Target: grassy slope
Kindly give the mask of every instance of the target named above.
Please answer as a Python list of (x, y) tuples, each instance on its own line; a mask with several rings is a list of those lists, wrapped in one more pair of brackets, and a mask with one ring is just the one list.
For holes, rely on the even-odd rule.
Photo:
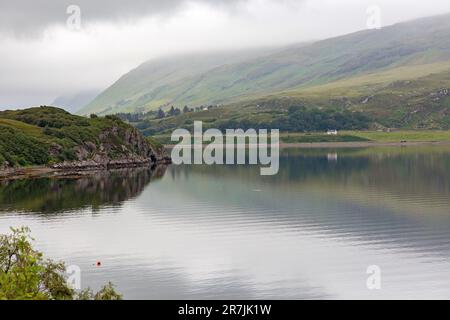
[[(424, 19), (388, 27), (378, 31), (364, 31), (345, 36), (318, 42), (307, 46), (293, 47), (262, 57), (236, 62), (225, 60), (219, 66), (220, 58), (199, 59), (194, 57), (187, 57), (183, 60), (168, 60), (145, 64), (122, 78), (85, 109), (84, 114), (91, 111), (102, 112), (132, 111), (139, 107), (151, 109), (165, 104), (188, 105), (227, 103), (253, 99), (273, 93), (294, 89), (306, 88), (350, 78), (355, 79), (359, 76), (400, 68), (404, 66), (425, 66), (431, 64), (449, 63), (450, 59), (450, 19), (447, 15), (438, 17)], [(193, 66), (195, 72), (185, 65)]]
[(91, 113), (106, 114), (106, 113), (129, 112), (143, 109), (150, 109), (165, 105), (169, 105), (195, 85), (195, 82), (202, 78), (206, 72), (223, 65), (224, 63), (229, 64), (238, 63), (252, 58), (256, 56), (263, 56), (272, 53), (275, 49), (267, 48), (257, 49), (233, 52), (210, 53), (210, 54), (203, 53), (165, 58), (147, 62), (141, 65), (123, 76), (109, 88), (98, 96), (95, 100), (88, 105), (77, 112), (78, 114), (87, 115)]
[(7, 160), (9, 164), (17, 165), (40, 164), (48, 163), (49, 159), (47, 153), (47, 146), (44, 142), (42, 131), (39, 128), (16, 121), (12, 120), (0, 119), (0, 168)]
[(450, 131), (426, 130), (428, 131), (405, 131), (383, 132), (373, 132), (369, 131), (365, 132), (364, 131), (354, 132), (342, 132), (342, 134), (346, 134), (365, 139), (378, 142), (399, 142), (403, 141), (412, 142), (450, 142)]
[(179, 127), (190, 128), (195, 120), (204, 121), (204, 126), (211, 127), (219, 127), (222, 122), (230, 119), (238, 121), (249, 121), (253, 123), (266, 123), (285, 115), (288, 107), (294, 105), (304, 105), (311, 108), (318, 107), (324, 109), (348, 109), (356, 111), (362, 111), (371, 116), (376, 122), (377, 127), (385, 127), (419, 129), (450, 129), (450, 90), (447, 96), (436, 96), (442, 88), (450, 88), (450, 62), (403, 67), (356, 77), (308, 88), (300, 88), (257, 99), (252, 99), (224, 107), (167, 118), (160, 120), (152, 120), (145, 124), (141, 124), (140, 128), (146, 135), (154, 133), (155, 129), (161, 135)]
[(416, 129), (425, 128), (446, 129), (450, 127), (450, 95), (444, 96), (439, 96), (440, 89), (450, 89), (450, 62), (396, 68), (391, 70), (347, 79), (309, 88), (300, 88), (245, 102), (234, 107), (258, 105), (276, 108), (299, 104), (314, 107), (328, 108), (332, 107), (347, 108), (351, 110), (362, 111), (372, 116), (382, 125), (388, 127), (396, 127)]
[[(126, 130), (135, 130), (115, 117), (90, 119), (73, 115), (61, 109), (50, 107), (39, 107), (22, 110), (0, 112), (0, 168), (5, 161), (16, 166), (39, 165), (67, 160), (75, 160), (74, 147), (89, 141), (98, 145), (100, 141), (99, 134), (114, 127), (118, 129), (118, 137), (105, 137), (114, 147), (112, 152), (122, 152), (122, 145), (127, 144), (120, 140)], [(50, 154), (49, 149), (56, 144), (61, 148), (57, 155)], [(114, 153), (108, 156), (114, 157)]]
[[(413, 142), (450, 142), (450, 131), (427, 130), (425, 131), (414, 131), (403, 130), (399, 131), (389, 132), (367, 131), (342, 131), (336, 136), (330, 136), (324, 133), (281, 133), (279, 142), (288, 144), (303, 143), (321, 143), (344, 142), (365, 142), (388, 143)], [(172, 141), (169, 134), (152, 136), (154, 140), (166, 145), (173, 145), (179, 143), (176, 141)]]

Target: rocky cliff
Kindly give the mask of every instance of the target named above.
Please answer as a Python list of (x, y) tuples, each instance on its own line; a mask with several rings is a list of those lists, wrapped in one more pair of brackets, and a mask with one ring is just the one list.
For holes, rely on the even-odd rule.
[(108, 116), (104, 118), (93, 116), (89, 118), (75, 116), (61, 109), (50, 107), (42, 107), (22, 110), (0, 112), (0, 170), (28, 166), (47, 166), (54, 169), (102, 169), (143, 166), (150, 166), (160, 163), (170, 163), (170, 159), (162, 147), (156, 145), (146, 138), (136, 129), (113, 116)]
[[(171, 162), (165, 151), (152, 146), (146, 138), (134, 128), (130, 127), (124, 129), (117, 126), (113, 126), (105, 130), (100, 133), (97, 141), (86, 141), (78, 145), (73, 148), (77, 160), (68, 160), (50, 165), (56, 169), (101, 169), (116, 168), (133, 167), (149, 165), (150, 166), (160, 163), (164, 163)], [(59, 146), (52, 146), (52, 150), (58, 150)]]

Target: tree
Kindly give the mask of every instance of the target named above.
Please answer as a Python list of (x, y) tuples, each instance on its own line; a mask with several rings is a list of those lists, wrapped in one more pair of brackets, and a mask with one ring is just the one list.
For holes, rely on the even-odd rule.
[(171, 116), (177, 116), (181, 114), (181, 110), (179, 108), (175, 108), (173, 105), (168, 112), (168, 115)]
[(95, 293), (89, 288), (78, 293), (68, 285), (65, 278), (66, 268), (64, 263), (60, 262), (54, 262), (48, 259), (44, 259), (43, 254), (33, 248), (31, 243), (34, 239), (30, 237), (30, 230), (25, 227), (17, 229), (11, 228), (12, 233), (8, 235), (0, 235), (0, 300), (120, 300), (121, 296), (115, 290), (110, 282), (99, 291)]
[(185, 107), (184, 105), (183, 112), (184, 113), (189, 113), (191, 111), (187, 105)]
[(165, 112), (161, 109), (159, 109), (156, 117), (158, 118), (156, 119), (161, 119), (165, 117)]

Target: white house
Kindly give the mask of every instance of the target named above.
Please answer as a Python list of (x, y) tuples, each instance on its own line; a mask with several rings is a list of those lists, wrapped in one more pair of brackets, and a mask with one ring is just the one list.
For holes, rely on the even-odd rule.
[(338, 135), (338, 131), (336, 130), (328, 130), (327, 133), (327, 135)]

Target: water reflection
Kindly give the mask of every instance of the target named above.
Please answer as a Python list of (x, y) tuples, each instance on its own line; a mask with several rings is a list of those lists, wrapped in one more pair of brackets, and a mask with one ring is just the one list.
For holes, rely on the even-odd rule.
[(43, 214), (61, 213), (89, 207), (96, 211), (105, 206), (118, 206), (124, 201), (138, 196), (151, 181), (163, 178), (167, 166), (159, 166), (152, 169), (144, 168), (126, 169), (94, 172), (86, 176), (71, 178), (49, 178), (17, 180), (9, 180), (0, 181), (0, 211), (33, 212)]
[[(326, 149), (287, 149), (282, 152), (279, 175), (273, 176), (259, 176), (259, 166), (170, 166), (161, 179), (153, 179), (148, 172), (132, 171), (121, 177), (110, 176), (92, 181), (57, 180), (21, 181), (2, 187), (0, 196), (3, 213), (0, 217), (0, 232), (12, 225), (29, 224), (43, 251), (52, 256), (79, 265), (83, 271), (83, 283), (94, 285), (113, 280), (127, 298), (172, 298), (185, 299), (208, 298), (218, 299), (235, 298), (450, 298), (450, 278), (447, 274), (450, 264), (450, 148), (436, 147), (402, 148)], [(366, 288), (366, 270), (369, 265), (379, 265), (382, 271), (382, 290), (372, 292)], [(71, 215), (55, 215), (49, 220), (43, 213), (69, 211)], [(101, 270), (91, 266), (97, 260), (104, 262)], [(23, 195), (15, 195), (15, 190), (23, 190)], [(29, 211), (24, 216), (16, 211)]]

